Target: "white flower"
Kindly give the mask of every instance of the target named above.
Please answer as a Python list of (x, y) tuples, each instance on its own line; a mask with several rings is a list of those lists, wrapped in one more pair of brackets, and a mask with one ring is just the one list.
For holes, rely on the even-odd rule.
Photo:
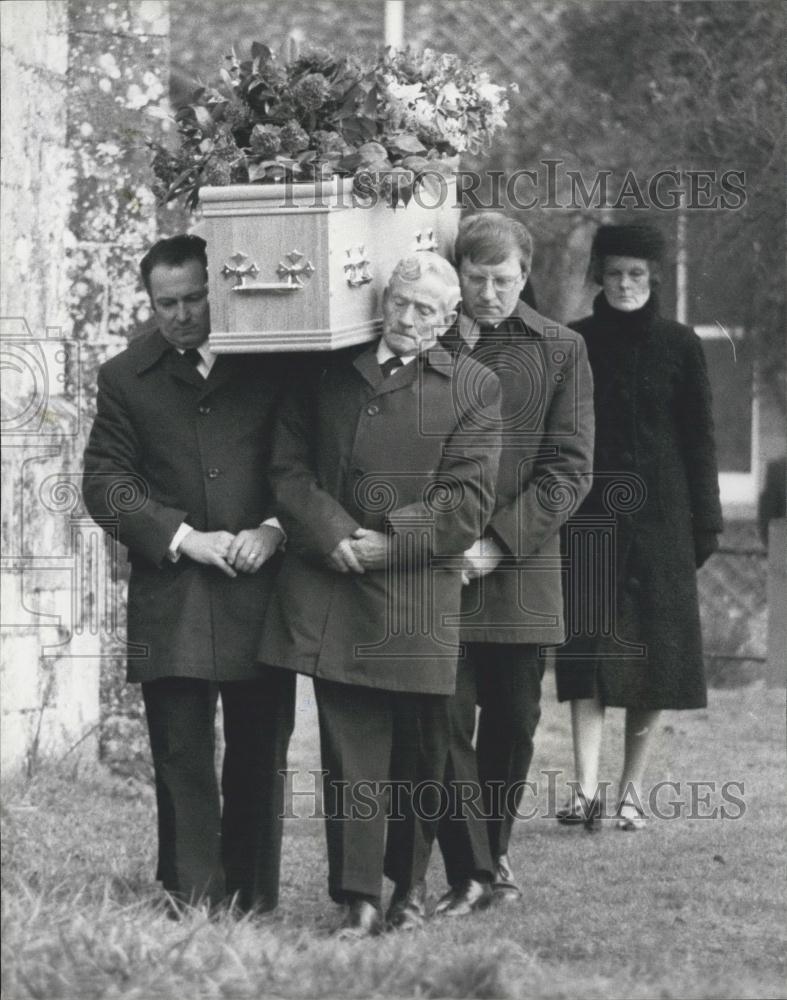
[(414, 112), (414, 117), (418, 126), (428, 126), (434, 123), (436, 108), (428, 99), (423, 98), (415, 101)]
[(479, 98), (490, 103), (493, 107), (500, 103), (502, 99), (502, 95), (505, 91), (504, 87), (493, 84), (487, 80), (482, 82), (476, 89)]
[(386, 86), (386, 94), (389, 99), (407, 104), (414, 104), (418, 99), (423, 97), (423, 87), (422, 83), (408, 84), (402, 84), (395, 80), (390, 80)]
[(445, 119), (441, 124), (441, 131), (445, 140), (458, 152), (462, 152), (468, 147), (468, 141), (466, 123), (464, 116), (457, 118)]
[(491, 110), (486, 117), (486, 121), (487, 127), (490, 132), (494, 132), (498, 129), (506, 127), (506, 113), (508, 110), (508, 102), (504, 101), (500, 106)]
[(437, 105), (447, 111), (458, 110), (462, 103), (463, 95), (454, 82), (447, 82), (441, 89), (436, 101)]

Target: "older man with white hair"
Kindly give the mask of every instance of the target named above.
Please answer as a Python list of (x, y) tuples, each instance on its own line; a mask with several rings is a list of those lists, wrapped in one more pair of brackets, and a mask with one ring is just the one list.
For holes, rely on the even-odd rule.
[[(313, 676), (319, 714), (331, 899), (346, 906), (340, 932), (345, 937), (364, 937), (382, 930), (381, 897), (388, 792), (392, 777), (409, 800), (398, 822), (405, 825), (395, 866), (396, 887), (386, 915), (389, 927), (417, 927), (424, 918), (423, 879), (428, 859), (414, 828), (436, 814), (447, 755), (449, 697), (454, 691), (458, 645), (456, 619), (461, 605), (462, 553), (481, 535), (493, 507), (498, 458), (499, 383), (497, 377), (472, 359), (452, 357), (436, 340), (455, 321), (460, 283), (449, 262), (429, 251), (399, 261), (384, 294), (382, 339), (329, 357), (314, 383), (303, 386), (284, 404), (275, 434), (271, 477), (276, 510), (288, 535), (288, 550), (266, 620), (260, 661)], [(399, 771), (390, 773), (393, 750)], [(424, 793), (409, 802), (414, 787)]]

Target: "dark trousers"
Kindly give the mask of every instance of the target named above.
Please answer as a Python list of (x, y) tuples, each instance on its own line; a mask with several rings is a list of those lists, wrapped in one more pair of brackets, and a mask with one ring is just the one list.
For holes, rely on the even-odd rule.
[[(277, 905), (282, 831), (284, 779), (278, 772), (286, 768), (287, 747), (294, 723), (295, 674), (265, 666), (256, 680), (218, 683), (189, 678), (165, 678), (142, 684), (156, 783), (159, 855), (157, 877), (177, 900), (193, 904), (203, 898), (213, 905), (234, 895), (243, 910), (269, 910)], [(225, 751), (221, 782), (222, 808), (215, 766), (215, 711), (219, 693), (223, 702)]]
[[(340, 904), (357, 895), (380, 899), (384, 869), (390, 878), (407, 888), (425, 876), (429, 858), (428, 845), (434, 837), (423, 834), (421, 826), (436, 828), (443, 795), (441, 787), (448, 745), (448, 696), (386, 691), (314, 678), (314, 686), (319, 718), (323, 776), (323, 805), (326, 821), (330, 897)], [(396, 827), (398, 850), (394, 858), (385, 857), (386, 822), (390, 810), (391, 818), (387, 824), (389, 836)]]
[[(450, 736), (446, 782), (450, 806), (437, 831), (449, 884), (454, 885), (477, 873), (491, 873), (499, 857), (507, 852), (514, 819), (533, 754), (534, 736), (540, 716), (540, 697), (545, 661), (538, 656), (538, 646), (529, 644), (465, 643), (466, 656), (459, 661), (456, 693), (450, 702)], [(472, 742), (476, 720), (475, 705), (480, 707), (476, 748)]]

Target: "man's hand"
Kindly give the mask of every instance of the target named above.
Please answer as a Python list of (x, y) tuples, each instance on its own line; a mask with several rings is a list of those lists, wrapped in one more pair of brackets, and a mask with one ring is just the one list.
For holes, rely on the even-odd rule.
[(388, 536), (380, 532), (368, 529), (358, 528), (353, 533), (350, 543), (353, 553), (365, 570), (383, 569), (388, 561), (390, 544)]
[(477, 540), (464, 554), (464, 563), (462, 571), (462, 584), (466, 585), (473, 579), (479, 578), (489, 574), (495, 569), (505, 555), (503, 551), (493, 538), (484, 537)]
[(272, 555), (274, 555), (284, 537), (284, 532), (270, 524), (264, 524), (257, 528), (240, 530), (230, 545), (226, 558), (226, 562), (237, 570), (246, 573), (256, 573)]
[(357, 557), (352, 547), (353, 537), (349, 536), (339, 542), (333, 551), (325, 557), (328, 566), (338, 572), (343, 573), (353, 572), (363, 574), (365, 571)]
[(195, 561), (204, 564), (215, 566), (230, 577), (236, 577), (238, 573), (225, 561), (235, 537), (228, 531), (201, 532), (195, 529), (189, 532), (180, 543), (180, 552)]

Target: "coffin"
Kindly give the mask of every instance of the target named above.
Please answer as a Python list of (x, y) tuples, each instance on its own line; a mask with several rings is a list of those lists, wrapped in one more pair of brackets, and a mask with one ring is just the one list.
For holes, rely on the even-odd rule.
[(405, 206), (394, 209), (380, 200), (370, 208), (353, 200), (351, 180), (335, 178), (320, 185), (245, 185), (200, 188), (203, 219), (198, 231), (208, 242), (212, 334), (209, 346), (218, 353), (237, 353), (332, 350), (373, 339), (381, 332), (381, 294), (397, 260), (410, 253), (429, 248), (448, 256), (455, 238), (459, 214), (453, 180), (444, 182), (441, 191), (424, 189)]

